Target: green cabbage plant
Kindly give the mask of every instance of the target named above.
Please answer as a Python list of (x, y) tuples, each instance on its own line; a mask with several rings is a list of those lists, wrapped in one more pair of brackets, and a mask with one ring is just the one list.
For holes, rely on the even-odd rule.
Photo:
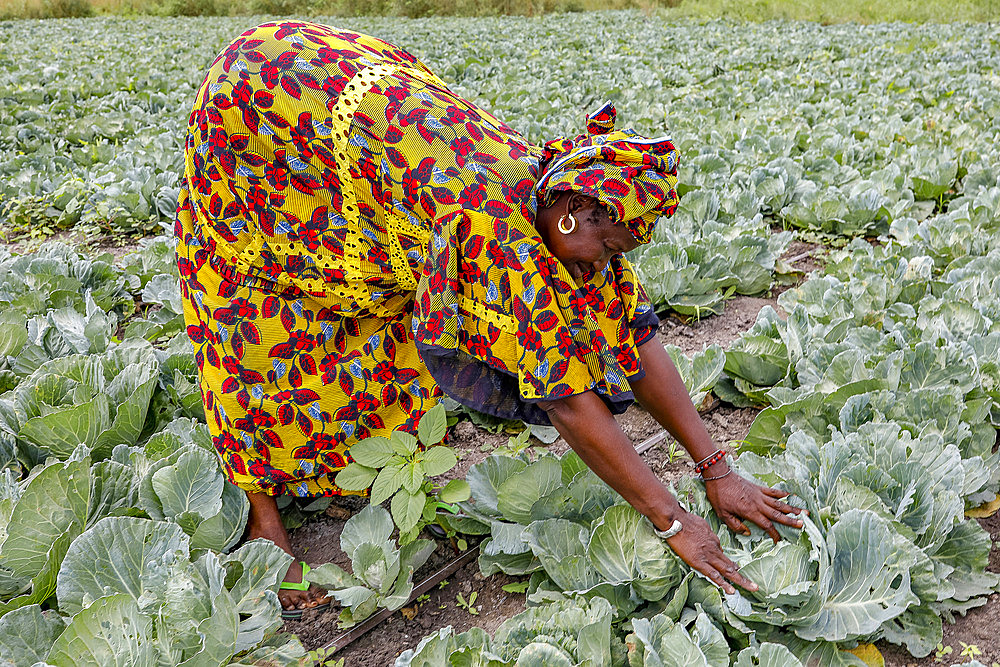
[(591, 471), (574, 452), (568, 452), (559, 458), (546, 453), (533, 462), (507, 456), (493, 456), (471, 468), (468, 476), (473, 498), (460, 506), (466, 515), (490, 527), (490, 537), (481, 544), (480, 567), (485, 575), (501, 572), (515, 576), (534, 573), (531, 590), (538, 600), (546, 599), (552, 591), (569, 592), (591, 598), (602, 595), (613, 601), (617, 615), (624, 616), (634, 611), (642, 600), (661, 600), (678, 584), (682, 576), (680, 563), (662, 540), (654, 535), (652, 525)]
[(370, 504), (346, 522), (340, 538), (341, 548), (351, 561), (352, 575), (333, 563), (326, 563), (312, 570), (309, 580), (326, 589), (342, 604), (340, 620), (343, 627), (350, 627), (372, 615), (380, 608), (395, 610), (406, 604), (413, 589), (413, 574), (427, 559), (434, 550), (436, 544), (431, 540), (418, 539), (407, 543), (398, 548), (391, 538), (394, 529), (392, 517), (383, 507)]
[(588, 601), (568, 600), (531, 608), (504, 621), (497, 630), (492, 640), (484, 630), (477, 628), (457, 635), (450, 625), (422, 639), (415, 649), (406, 650), (396, 660), (395, 667), (436, 667), (440, 665), (481, 665), (491, 667), (585, 667), (607, 667), (624, 664), (625, 652), (623, 644), (612, 633), (612, 608), (602, 597)]
[(55, 577), (70, 546), (84, 533), (104, 518), (119, 516), (143, 517), (176, 525), (185, 535), (186, 542), (194, 549), (224, 551), (232, 547), (244, 531), (249, 509), (246, 494), (226, 480), (218, 464), (204, 425), (183, 418), (148, 440), (142, 448), (119, 445), (107, 459), (94, 462), (85, 446), (80, 446), (65, 462), (50, 458), (47, 464), (36, 468), (23, 480), (18, 481), (10, 468), (0, 473), (0, 616), (16, 608), (45, 601), (55, 592)]
[(297, 640), (275, 634), (281, 624), (277, 587), (290, 558), (272, 543), (260, 540), (246, 544), (229, 556), (192, 550), (188, 538), (178, 525), (134, 517), (105, 517), (72, 542), (58, 571), (56, 595), (62, 616), (42, 610), (38, 604), (27, 605), (0, 618), (0, 657), (16, 665), (40, 663), (57, 667), (104, 667), (108, 665), (247, 665), (251, 664), (298, 665), (305, 652)]
[(95, 459), (106, 458), (116, 445), (135, 445), (142, 434), (150, 401), (159, 377), (159, 364), (149, 343), (129, 341), (98, 355), (70, 355), (44, 363), (12, 391), (0, 398), (0, 438), (15, 445), (22, 460), (29, 466), (41, 462), (48, 456), (66, 458), (81, 444), (87, 446)]

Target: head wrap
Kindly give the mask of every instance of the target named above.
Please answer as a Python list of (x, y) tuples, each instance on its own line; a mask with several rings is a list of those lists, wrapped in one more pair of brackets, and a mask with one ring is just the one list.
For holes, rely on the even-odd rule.
[(587, 118), (587, 135), (579, 135), (575, 139), (561, 138), (546, 143), (541, 175), (535, 187), (538, 205), (551, 205), (558, 191), (572, 190), (594, 197), (609, 208), (612, 223), (623, 223), (639, 243), (649, 242), (658, 217), (673, 215), (679, 200), (675, 189), (677, 182), (677, 150), (667, 138), (647, 139), (630, 129), (614, 130), (616, 110), (610, 101)]

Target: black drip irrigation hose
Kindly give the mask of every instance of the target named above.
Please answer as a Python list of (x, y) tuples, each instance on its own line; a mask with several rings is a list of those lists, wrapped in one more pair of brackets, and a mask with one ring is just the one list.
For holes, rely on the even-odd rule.
[[(326, 644), (318, 651), (323, 660), (346, 647), (375, 628), (394, 614), (396, 610), (385, 609), (356, 626), (342, 633)], [(425, 579), (414, 588), (405, 606), (409, 606), (419, 597), (436, 586), (459, 569), (478, 558), (480, 547), (476, 545), (447, 564), (440, 570)], [(666, 430), (661, 430), (635, 447), (637, 453), (643, 453), (666, 438), (668, 434)], [(317, 660), (314, 665), (320, 664)]]
[(786, 260), (785, 261), (790, 265), (795, 263), (803, 259), (810, 258), (813, 254), (815, 250), (809, 250)]
[(662, 430), (652, 436), (638, 445), (635, 446), (635, 449), (638, 454), (642, 454), (653, 446), (666, 438), (668, 434), (666, 430)]
[[(322, 660), (326, 660), (331, 655), (341, 650), (379, 625), (393, 615), (397, 610), (385, 609), (360, 624), (342, 633), (317, 651), (323, 656)], [(478, 557), (481, 548), (476, 545), (447, 564), (440, 570), (425, 579), (414, 588), (405, 606), (412, 604), (418, 597), (430, 590), (458, 570)], [(317, 660), (313, 665), (320, 664)]]

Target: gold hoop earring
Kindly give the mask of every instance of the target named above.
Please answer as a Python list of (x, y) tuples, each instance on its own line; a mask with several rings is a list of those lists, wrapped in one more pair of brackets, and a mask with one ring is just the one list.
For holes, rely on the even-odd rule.
[[(558, 229), (562, 234), (567, 235), (573, 233), (577, 226), (577, 220), (572, 213), (562, 215), (557, 224)], [(571, 222), (571, 226), (568, 228), (564, 227), (564, 222), (567, 220), (567, 216)]]

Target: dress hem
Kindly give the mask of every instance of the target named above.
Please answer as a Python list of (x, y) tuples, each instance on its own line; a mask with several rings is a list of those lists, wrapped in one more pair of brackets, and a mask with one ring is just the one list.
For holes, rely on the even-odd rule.
[[(526, 413), (502, 413), (486, 403), (471, 402), (462, 398), (450, 389), (446, 379), (435, 374), (433, 364), (427, 364), (427, 354), (439, 360), (457, 360), (460, 354), (458, 350), (447, 349), (418, 342), (415, 346), (441, 390), (449, 397), (465, 406), (501, 419), (519, 419), (530, 424), (552, 426), (545, 410), (538, 407), (538, 403), (561, 400), (591, 391), (601, 398), (612, 414), (617, 415), (622, 414), (636, 401), (632, 391), (622, 393), (615, 397), (610, 397), (592, 388), (559, 397), (550, 397), (528, 398), (518, 395), (518, 401), (522, 404), (532, 406), (531, 411)], [(468, 355), (476, 363), (488, 367), (491, 372), (499, 373), (516, 381), (516, 376), (510, 372), (492, 367), (482, 361)], [(645, 371), (641, 369), (638, 373), (626, 377), (634, 379), (642, 379), (645, 375)]]

